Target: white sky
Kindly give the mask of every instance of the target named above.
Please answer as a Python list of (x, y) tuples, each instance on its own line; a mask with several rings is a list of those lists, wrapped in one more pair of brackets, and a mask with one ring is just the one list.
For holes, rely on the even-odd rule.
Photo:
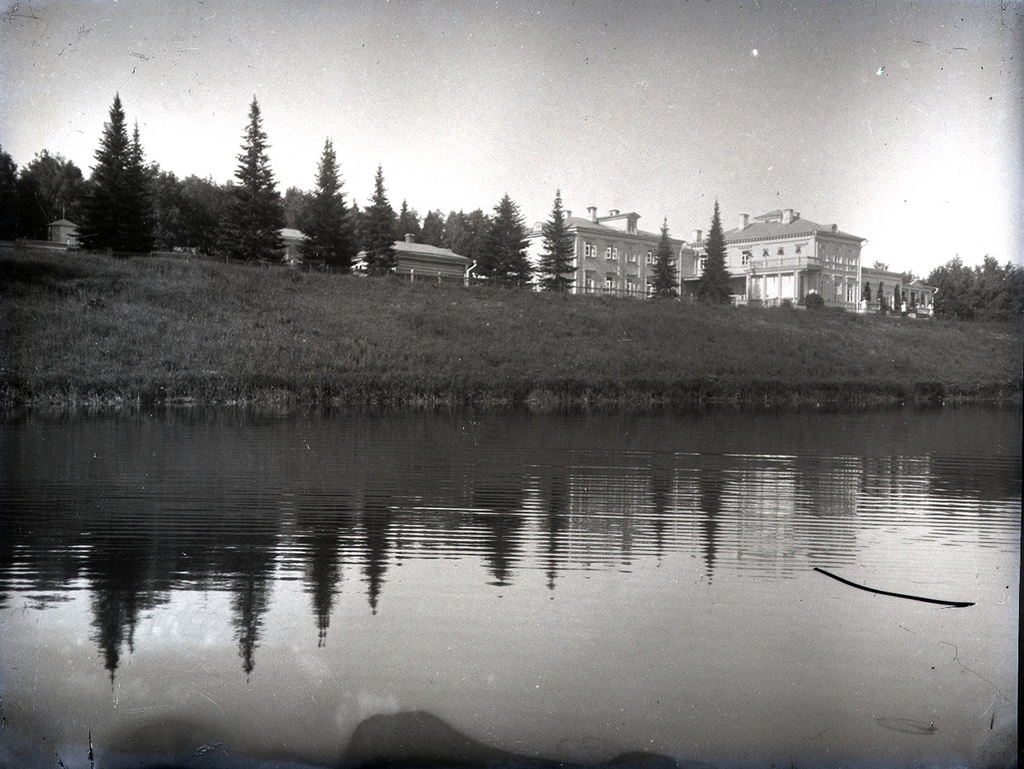
[(1022, 249), (1021, 127), (1024, 116), (1024, 1), (778, 0), (532, 2), (176, 0), (0, 0), (0, 144), (22, 167), (42, 148), (74, 160), (87, 175), (114, 93), (120, 92), (129, 121), (138, 120), (147, 157), (181, 176), (195, 174), (223, 182), (232, 176), (252, 94), (259, 98), (279, 186), (311, 189), (324, 139), (332, 137), (349, 197), (365, 206), (379, 162), (395, 209), (405, 198), (417, 211), (491, 209), (507, 191), (531, 224), (548, 217), (556, 188), (561, 188), (565, 206), (582, 215), (589, 205), (638, 211), (642, 227), (655, 232), (665, 216), (675, 237), (708, 227), (716, 196), (728, 230), (740, 215), (791, 206), (808, 218), (868, 238), (864, 259), (924, 274), (958, 254), (971, 265), (987, 254), (1021, 263)]

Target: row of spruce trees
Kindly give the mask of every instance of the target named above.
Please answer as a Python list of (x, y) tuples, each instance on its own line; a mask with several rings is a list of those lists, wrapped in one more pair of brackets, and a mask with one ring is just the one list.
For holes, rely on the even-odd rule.
[[(489, 215), (478, 209), (470, 213), (430, 211), (423, 219), (404, 201), (397, 215), (387, 198), (381, 166), (377, 170), (372, 197), (365, 209), (346, 203), (333, 141), (325, 140), (312, 193), (291, 188), (281, 197), (268, 157), (268, 139), (257, 99), (253, 97), (233, 182), (221, 186), (193, 176), (182, 180), (145, 160), (137, 122), (130, 135), (120, 95), (115, 96), (96, 151), (92, 176), (87, 182), (73, 163), (42, 151), (17, 178), (12, 159), (0, 150), (0, 205), (7, 223), (0, 237), (45, 237), (45, 224), (59, 216), (68, 216), (79, 224), (79, 240), (83, 248), (128, 255), (181, 248), (241, 261), (275, 262), (283, 259), (282, 227), (292, 226), (305, 232), (301, 255), (306, 262), (342, 273), (351, 272), (360, 250), (364, 251), (366, 272), (384, 276), (396, 268), (395, 242), (410, 234), (415, 241), (450, 249), (474, 260), (476, 277), (507, 285), (525, 285), (535, 281), (546, 290), (565, 291), (572, 285), (575, 259), (574, 242), (558, 190), (549, 220), (543, 224), (544, 250), (535, 276), (526, 253), (527, 228), (516, 204), (505, 194)], [(697, 291), (707, 301), (729, 301), (728, 278), (724, 265), (725, 249), (716, 201), (708, 245), (708, 265)], [(677, 296), (679, 284), (666, 221), (662, 226), (653, 279), (655, 296)]]

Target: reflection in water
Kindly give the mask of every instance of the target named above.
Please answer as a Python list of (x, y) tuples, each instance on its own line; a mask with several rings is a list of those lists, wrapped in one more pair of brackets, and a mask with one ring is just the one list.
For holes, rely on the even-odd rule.
[(305, 590), (311, 597), (311, 603), (318, 635), (318, 647), (323, 647), (326, 643), (330, 620), (336, 596), (341, 591), (342, 569), (342, 553), (352, 551), (351, 535), (355, 527), (355, 516), (347, 500), (341, 499), (333, 503), (336, 507), (320, 508), (320, 498), (300, 496), (295, 509), (294, 551), (298, 560), (303, 563)]
[[(85, 576), (91, 597), (95, 641), (112, 680), (126, 648), (130, 654), (138, 617), (177, 589), (226, 589), (230, 594), (231, 618), (245, 675), (251, 677), (272, 592), (282, 573), (299, 572), (309, 595), (318, 645), (324, 646), (346, 563), (359, 566), (367, 602), (376, 615), (392, 563), (432, 552), (449, 557), (482, 556), (491, 587), (511, 587), (521, 566), (543, 570), (550, 592), (566, 570), (628, 565), (637, 557), (690, 550), (700, 556), (708, 583), (720, 567), (754, 569), (759, 576), (783, 576), (805, 566), (854, 562), (858, 527), (878, 515), (913, 514), (932, 498), (954, 494), (996, 502), (1020, 498), (1020, 479), (1013, 462), (960, 463), (927, 455), (838, 456), (668, 451), (656, 434), (649, 449), (623, 453), (589, 440), (582, 446), (538, 447), (528, 430), (517, 436), (504, 426), (494, 452), (451, 439), (460, 426), (415, 420), (407, 433), (372, 437), (366, 424), (275, 422), (258, 430), (277, 435), (260, 454), (248, 432), (238, 434), (240, 450), (228, 451), (222, 427), (203, 424), (186, 431), (169, 415), (168, 434), (149, 423), (128, 426), (127, 446), (121, 431), (98, 422), (99, 435), (90, 435), (90, 423), (72, 425), (72, 434), (113, 461), (68, 467), (61, 485), (53, 484), (38, 453), (54, 450), (45, 422), (6, 433), (14, 451), (0, 557), (0, 596), (27, 589), (43, 604)], [(240, 455), (242, 472), (234, 484), (220, 484), (219, 456)], [(322, 456), (335, 456), (345, 467), (327, 467)], [(308, 457), (313, 440), (325, 444), (322, 453)], [(297, 457), (290, 453), (292, 441), (308, 449)], [(538, 465), (536, 451), (545, 451), (552, 462)], [(439, 447), (445, 448), (440, 462), (427, 459)], [(256, 475), (262, 487), (248, 487)]]
[(140, 611), (153, 605), (157, 596), (148, 592), (144, 580), (149, 559), (135, 538), (117, 541), (101, 541), (88, 550), (84, 570), (89, 576), (95, 638), (113, 686), (116, 671), (119, 666), (122, 650), (126, 645), (130, 653), (134, 650), (134, 634)]
[(372, 493), (367, 496), (364, 504), (362, 520), (364, 535), (365, 563), (363, 572), (366, 579), (369, 604), (375, 615), (387, 570), (387, 563), (389, 547), (389, 533), (393, 516), (386, 498), (381, 495)]
[(706, 566), (706, 575), (710, 584), (712, 578), (715, 564), (716, 542), (718, 519), (722, 512), (723, 506), (722, 502), (725, 482), (724, 474), (720, 467), (706, 466), (701, 468), (697, 483), (699, 492), (701, 536), (703, 547), (703, 555)]
[(569, 525), (568, 515), (569, 505), (569, 486), (563, 468), (555, 468), (551, 473), (546, 475), (542, 486), (543, 512), (542, 524), (544, 536), (545, 571), (548, 589), (554, 592), (559, 572), (559, 562), (561, 555), (561, 542)]
[(232, 623), (236, 631), (242, 666), (248, 680), (255, 667), (255, 652), (258, 646), (265, 615), (269, 605), (269, 594), (272, 582), (271, 575), (273, 560), (272, 540), (258, 541), (258, 537), (247, 538), (243, 541), (229, 547), (223, 561), (224, 572), (229, 575), (229, 589), (231, 593)]
[[(680, 636), (681, 650), (658, 650), (689, 661), (734, 638), (686, 638), (723, 622), (695, 584), (741, 615), (731, 584), (743, 577), (745, 592), (755, 583), (796, 582), (814, 566), (893, 569), (890, 586), (905, 580), (936, 584), (935, 564), (905, 559), (908, 547), (982, 548), (1015, 554), (1020, 534), (1019, 412), (924, 413), (897, 436), (881, 429), (889, 415), (735, 415), (571, 418), (429, 416), (243, 420), (216, 413), (164, 412), (146, 417), (52, 423), (38, 417), (3, 426), (3, 511), (0, 517), (0, 610), (37, 609), (47, 616), (85, 596), (92, 642), (111, 686), (119, 692), (127, 657), (168, 643), (153, 633), (139, 634), (162, 608), (189, 594), (224, 596), (211, 604), (233, 642), (247, 683), (254, 688), (276, 668), (257, 650), (294, 617), (274, 612), (295, 590), (305, 619), (288, 632), (313, 638), (320, 653), (340, 653), (374, 622), (385, 623), (394, 635), (430, 645), (400, 623), (443, 603), (479, 637), (493, 617), (491, 598), (522, 605), (536, 591), (559, 610), (559, 636), (539, 642), (542, 649), (582, 646), (584, 658), (610, 633), (585, 626), (612, 602), (650, 632)], [(477, 688), (496, 687), (530, 665), (513, 656), (483, 677)], [(694, 628), (661, 627), (662, 607), (683, 599)], [(395, 575), (416, 581), (418, 605), (385, 598), (406, 593)], [(640, 629), (610, 645), (614, 655), (637, 646)], [(333, 619), (343, 618), (346, 644), (327, 643)], [(664, 568), (676, 576), (656, 593), (651, 570)], [(603, 676), (624, 663), (593, 658)], [(875, 718), (883, 726), (915, 721), (896, 715)], [(446, 649), (443, 643), (422, 666), (433, 670)], [(337, 711), (365, 716), (357, 699)], [(414, 658), (411, 649), (398, 649), (391, 659)], [(991, 437), (997, 433), (1006, 451), (993, 451)], [(531, 692), (540, 684), (530, 681), (515, 691)], [(584, 665), (572, 657), (558, 669)], [(680, 692), (702, 692), (708, 681)]]

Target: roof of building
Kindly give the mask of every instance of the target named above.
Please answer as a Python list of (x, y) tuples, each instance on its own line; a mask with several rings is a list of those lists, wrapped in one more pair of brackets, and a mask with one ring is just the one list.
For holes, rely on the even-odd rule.
[(73, 227), (77, 228), (77, 224), (65, 218), (62, 218), (49, 223), (48, 227), (54, 227), (58, 226), (65, 227)]
[(787, 224), (782, 223), (782, 211), (777, 209), (753, 218), (746, 228), (734, 228), (724, 232), (724, 239), (728, 244), (750, 240), (764, 240), (783, 237), (792, 237), (804, 235), (825, 234), (863, 241), (864, 238), (838, 230), (836, 225), (823, 225), (802, 217), (794, 212), (792, 221)]
[(293, 228), (283, 228), (278, 231), (283, 239), (300, 240), (298, 241), (305, 240), (307, 236), (300, 230)]
[[(603, 224), (601, 221), (595, 222), (586, 217), (578, 217), (574, 216), (568, 218), (566, 221), (567, 228), (584, 229), (606, 233), (611, 236), (634, 235), (649, 238), (660, 238), (660, 234), (638, 229), (631, 233), (626, 232), (620, 229)], [(627, 218), (624, 214), (617, 217), (603, 217), (609, 219), (613, 218), (620, 219)], [(679, 238), (672, 238), (670, 235), (670, 240), (682, 242)]]
[(437, 247), (431, 245), (405, 241), (395, 241), (394, 246), (397, 253), (406, 253), (412, 255), (432, 257), (436, 259), (454, 261), (467, 264), (471, 261), (468, 257), (455, 253), (449, 249)]

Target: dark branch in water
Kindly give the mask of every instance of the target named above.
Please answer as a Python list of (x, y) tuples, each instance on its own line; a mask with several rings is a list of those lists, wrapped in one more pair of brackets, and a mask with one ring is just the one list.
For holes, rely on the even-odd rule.
[(838, 576), (818, 567), (814, 567), (814, 570), (823, 574), (846, 585), (872, 593), (918, 601), (952, 607), (961, 608), (973, 606), (974, 602), (953, 601), (923, 597), (881, 590), (861, 585), (850, 581)]

